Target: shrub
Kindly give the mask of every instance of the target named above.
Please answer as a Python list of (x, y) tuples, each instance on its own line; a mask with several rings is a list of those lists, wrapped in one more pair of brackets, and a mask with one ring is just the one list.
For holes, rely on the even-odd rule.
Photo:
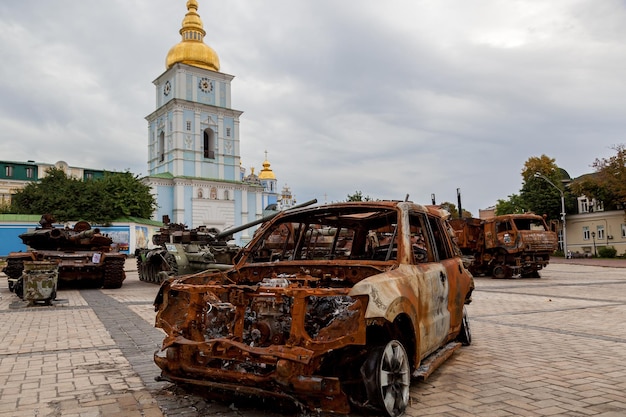
[(601, 258), (615, 258), (617, 253), (617, 251), (614, 247), (610, 246), (603, 246), (598, 249), (598, 253)]

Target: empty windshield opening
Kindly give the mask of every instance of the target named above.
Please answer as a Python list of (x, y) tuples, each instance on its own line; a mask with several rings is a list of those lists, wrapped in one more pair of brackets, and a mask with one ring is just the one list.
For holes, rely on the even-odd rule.
[(393, 242), (396, 237), (397, 213), (393, 210), (374, 211), (361, 209), (352, 211), (322, 213), (300, 219), (296, 216), (285, 217), (282, 222), (273, 224), (271, 228), (265, 231), (263, 236), (252, 249), (250, 258), (252, 262), (271, 262), (285, 260), (355, 260), (359, 259), (388, 260), (397, 258)]

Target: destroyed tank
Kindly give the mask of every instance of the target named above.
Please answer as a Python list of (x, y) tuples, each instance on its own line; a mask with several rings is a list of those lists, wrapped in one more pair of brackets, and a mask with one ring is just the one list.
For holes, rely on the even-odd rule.
[(58, 263), (58, 279), (59, 287), (75, 285), (79, 286), (99, 288), (120, 288), (125, 278), (124, 266), (125, 260), (125, 255), (113, 250), (113, 239), (101, 233), (100, 229), (91, 227), (90, 223), (83, 221), (77, 222), (73, 228), (59, 228), (53, 226), (54, 218), (49, 215), (43, 215), (39, 227), (18, 236), (29, 249), (24, 252), (11, 252), (8, 256), (3, 271), (8, 277), (10, 291), (20, 290), (20, 282), (24, 269), (24, 262), (35, 261), (50, 261)]
[[(190, 229), (183, 224), (169, 222), (168, 216), (163, 217), (164, 226), (152, 238), (152, 243), (158, 247), (153, 249), (139, 248), (135, 250), (139, 280), (159, 284), (170, 276), (179, 276), (204, 271), (212, 271), (227, 270), (232, 268), (234, 257), (242, 247), (231, 243), (233, 234), (270, 220), (280, 212), (276, 212), (261, 218), (221, 232), (217, 229), (204, 226)], [(297, 208), (315, 204), (318, 200), (311, 200), (293, 207)]]
[(222, 236), (218, 229), (201, 226), (191, 230), (183, 224), (171, 223), (164, 219), (165, 224), (152, 238), (152, 243), (158, 246), (153, 249), (137, 248), (135, 253), (139, 278), (142, 281), (160, 284), (165, 277), (183, 275), (201, 271), (227, 269), (231, 266), (234, 255), (239, 251), (240, 247), (228, 242), (230, 235)]

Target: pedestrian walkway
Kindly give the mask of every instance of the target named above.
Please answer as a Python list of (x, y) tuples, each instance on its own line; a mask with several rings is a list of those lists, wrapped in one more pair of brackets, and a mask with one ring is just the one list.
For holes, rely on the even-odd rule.
[[(494, 279), (478, 276), (472, 304), (468, 307), (474, 342), (457, 353), (424, 382), (414, 382), (411, 387), (411, 402), (407, 416), (626, 416), (626, 330), (626, 270), (615, 266), (580, 265), (569, 260), (554, 261), (542, 273), (541, 279)], [(0, 338), (0, 417), (63, 416), (75, 417), (118, 416), (168, 417), (173, 416), (293, 416), (298, 412), (266, 402), (216, 396), (211, 400), (197, 391), (185, 390), (168, 383), (154, 381), (159, 371), (153, 361), (153, 354), (161, 344), (163, 333), (154, 327), (154, 311), (152, 303), (159, 286), (139, 281), (133, 258), (126, 263), (127, 278), (122, 288), (106, 290), (60, 290), (58, 296), (61, 301), (50, 307), (10, 308), (18, 298), (7, 290), (6, 277), (0, 276), (0, 318), (3, 328)]]

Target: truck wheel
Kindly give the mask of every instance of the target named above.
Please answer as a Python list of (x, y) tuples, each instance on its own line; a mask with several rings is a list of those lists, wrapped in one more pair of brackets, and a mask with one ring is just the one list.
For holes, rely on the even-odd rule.
[(472, 339), (471, 332), (468, 314), (465, 306), (463, 309), (463, 315), (462, 319), (460, 332), (457, 337), (457, 341), (461, 343), (462, 345), (467, 346), (471, 345)]
[(502, 265), (496, 265), (493, 269), (493, 277), (499, 279), (507, 278), (506, 277), (506, 266)]
[(409, 392), (411, 379), (409, 359), (405, 349), (400, 341), (392, 340), (385, 345), (377, 347), (371, 352), (362, 367), (361, 372), (369, 398), (383, 411), (385, 416), (394, 417), (404, 414), (409, 402)]

